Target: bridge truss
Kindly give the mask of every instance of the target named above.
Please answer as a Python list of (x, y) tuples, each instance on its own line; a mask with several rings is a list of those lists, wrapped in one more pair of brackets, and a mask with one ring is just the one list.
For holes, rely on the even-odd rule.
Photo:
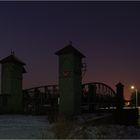
[[(45, 85), (47, 86), (43, 86), (26, 89), (23, 92), (23, 97), (24, 111), (27, 112), (39, 112), (42, 110), (48, 110), (52, 108), (60, 106), (59, 105), (59, 90), (58, 85)], [(103, 83), (97, 82), (93, 82), (95, 83), (87, 83), (82, 85), (82, 93), (81, 97), (82, 101), (81, 107), (84, 106), (88, 106), (88, 109), (91, 110), (95, 109), (104, 108), (116, 107), (116, 92), (109, 86)]]
[(93, 82), (95, 83), (87, 83), (82, 85), (82, 104), (83, 106), (88, 105), (89, 107), (89, 111), (91, 107), (91, 110), (95, 109), (106, 108), (112, 108), (116, 107), (116, 93), (112, 88), (107, 85), (103, 83), (97, 82)]

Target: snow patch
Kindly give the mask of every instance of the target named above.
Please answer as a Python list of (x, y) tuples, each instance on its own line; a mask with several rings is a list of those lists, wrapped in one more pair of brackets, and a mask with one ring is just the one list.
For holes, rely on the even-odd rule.
[(47, 116), (34, 116), (28, 115), (30, 116), (22, 115), (0, 115), (0, 139), (41, 139), (43, 136), (43, 132), (49, 136), (46, 137), (52, 137), (53, 133), (49, 131), (49, 129), (51, 126), (48, 121), (47, 118)]

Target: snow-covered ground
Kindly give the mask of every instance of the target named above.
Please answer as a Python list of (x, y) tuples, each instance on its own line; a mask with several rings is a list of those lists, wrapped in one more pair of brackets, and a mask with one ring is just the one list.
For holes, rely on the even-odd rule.
[[(78, 139), (140, 139), (140, 127), (136, 126), (129, 125), (129, 126), (110, 123), (99, 124), (95, 124), (96, 121), (101, 119), (109, 117), (110, 119), (111, 114), (104, 114), (100, 115), (92, 114), (88, 114), (84, 115), (78, 117), (79, 122), (83, 125), (80, 125), (76, 127), (72, 130), (67, 138)], [(94, 122), (92, 121), (93, 119), (94, 121)]]
[[(47, 119), (47, 116), (42, 116), (22, 115), (0, 115), (0, 139), (37, 139), (48, 138), (50, 139), (55, 138), (51, 128), (55, 126), (55, 123), (50, 125)], [(139, 138), (140, 140), (140, 128), (137, 128), (133, 126), (115, 125), (111, 124), (99, 125), (90, 124), (90, 123), (87, 125), (86, 126), (84, 122), (87, 122), (87, 120), (91, 121), (92, 118), (98, 119), (98, 116), (92, 115), (82, 115), (84, 116), (79, 116), (79, 125), (75, 125), (75, 127), (69, 133), (67, 137), (68, 138), (81, 138), (85, 139), (88, 138), (92, 139), (107, 138), (105, 139), (113, 138), (111, 139), (120, 138), (132, 138), (130, 139)], [(103, 116), (99, 116), (100, 119)]]
[(136, 128), (133, 126), (116, 125), (101, 125), (97, 126), (90, 126), (78, 127), (73, 130), (68, 137), (68, 138), (81, 139), (140, 139), (140, 129)]
[(45, 136), (47, 134), (49, 135), (46, 137), (51, 137), (51, 132), (48, 130), (51, 125), (49, 123), (46, 116), (42, 116), (20, 115), (0, 115), (0, 139), (36, 139), (42, 139), (45, 132)]

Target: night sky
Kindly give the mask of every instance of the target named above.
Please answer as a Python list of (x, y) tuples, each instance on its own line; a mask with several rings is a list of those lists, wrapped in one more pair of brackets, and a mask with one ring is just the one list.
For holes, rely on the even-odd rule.
[(130, 85), (134, 84), (139, 90), (140, 86), (140, 11), (140, 2), (94, 2), (96, 1), (88, 2), (49, 2), (0, 2), (0, 59), (10, 55), (11, 50), (15, 51), (15, 55), (26, 63), (27, 74), (24, 75), (23, 80), (23, 85), (24, 89), (36, 86), (51, 84), (58, 84), (58, 57), (54, 53), (68, 44), (70, 39), (72, 42), (74, 47), (75, 47), (86, 56), (85, 62), (87, 63), (88, 68), (85, 76), (83, 79), (83, 83), (88, 82), (103, 82), (115, 89), (115, 85), (119, 82), (122, 82), (125, 86), (125, 97), (128, 98), (131, 92)]

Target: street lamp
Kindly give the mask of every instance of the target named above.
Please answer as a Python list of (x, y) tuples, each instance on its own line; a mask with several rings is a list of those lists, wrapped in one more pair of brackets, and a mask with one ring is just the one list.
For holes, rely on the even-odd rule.
[(135, 90), (136, 98), (135, 97), (136, 107), (138, 107), (138, 104), (137, 95), (138, 97), (137, 92), (137, 88), (136, 90), (135, 86), (131, 86), (131, 89), (134, 90)]

